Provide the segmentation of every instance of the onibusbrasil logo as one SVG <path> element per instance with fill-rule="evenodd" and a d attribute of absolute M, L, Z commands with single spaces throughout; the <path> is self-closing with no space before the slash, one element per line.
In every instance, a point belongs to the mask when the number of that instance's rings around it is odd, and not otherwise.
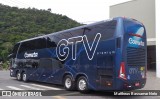
<path fill-rule="evenodd" d="M 84 48 L 86 53 L 89 60 L 92 60 L 94 56 L 96 50 L 99 43 L 99 41 L 101 37 L 101 33 L 97 33 L 95 37 L 94 38 L 93 42 L 90 43 L 92 44 L 89 44 L 88 39 L 86 35 L 73 37 L 69 38 L 67 39 L 69 40 L 63 39 L 59 41 L 56 48 L 56 52 L 58 59 L 62 61 L 66 60 L 69 54 L 69 53 L 71 49 L 72 59 L 75 60 L 76 60 L 77 52 L 77 44 L 79 43 L 83 43 Z M 71 45 L 71 48 L 68 46 Z M 62 57 L 64 58 L 61 58 Z"/>

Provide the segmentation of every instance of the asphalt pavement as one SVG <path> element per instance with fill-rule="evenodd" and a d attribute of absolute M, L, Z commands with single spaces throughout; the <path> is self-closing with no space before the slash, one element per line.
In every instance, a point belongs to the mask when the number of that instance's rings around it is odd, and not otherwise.
<path fill-rule="evenodd" d="M 160 98 L 159 96 L 127 96 L 129 97 L 123 96 L 124 97 L 120 96 L 119 97 L 111 96 L 107 96 L 108 93 L 102 92 L 92 92 L 86 95 L 87 94 L 82 94 L 77 91 L 67 91 L 62 87 L 64 86 L 49 84 L 37 82 L 28 82 L 26 83 L 21 81 L 17 81 L 16 78 L 13 78 L 9 76 L 9 71 L 0 71 L 0 91 L 4 91 L 8 90 L 17 91 L 17 90 L 25 92 L 26 90 L 29 91 L 44 91 L 49 94 L 48 91 L 55 93 L 59 93 L 58 94 L 51 96 L 38 96 L 34 97 L 32 96 L 28 97 L 24 97 L 22 98 L 25 99 L 29 99 L 27 98 L 34 99 L 85 99 L 105 99 L 124 98 L 129 98 L 134 99 L 132 98 L 144 99 L 148 98 L 149 99 L 151 98 L 156 99 Z M 142 89 L 140 90 L 160 90 L 160 78 L 156 78 L 156 76 L 155 71 L 148 71 L 147 74 L 147 81 L 146 86 Z M 0 96 L 0 99 L 20 99 L 23 97 L 12 96 Z"/>

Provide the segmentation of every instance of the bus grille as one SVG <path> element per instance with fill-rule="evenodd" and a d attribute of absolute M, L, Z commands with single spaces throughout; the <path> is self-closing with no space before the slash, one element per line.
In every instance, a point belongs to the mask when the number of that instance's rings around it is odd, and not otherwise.
<path fill-rule="evenodd" d="M 130 66 L 145 66 L 145 60 L 146 54 L 145 53 L 145 49 L 137 48 L 128 47 L 127 50 L 127 65 Z"/>

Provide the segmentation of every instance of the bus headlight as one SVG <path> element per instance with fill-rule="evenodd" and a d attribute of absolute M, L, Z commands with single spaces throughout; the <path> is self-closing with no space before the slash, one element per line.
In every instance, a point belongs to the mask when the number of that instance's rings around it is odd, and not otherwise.
<path fill-rule="evenodd" d="M 10 70 L 11 74 L 13 71 L 11 68 Z"/>

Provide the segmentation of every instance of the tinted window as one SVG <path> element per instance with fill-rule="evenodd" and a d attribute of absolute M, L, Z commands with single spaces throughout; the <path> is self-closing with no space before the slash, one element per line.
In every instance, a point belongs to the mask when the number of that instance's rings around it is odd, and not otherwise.
<path fill-rule="evenodd" d="M 39 39 L 29 40 L 31 41 L 22 42 L 19 52 L 22 52 L 32 50 L 41 49 L 46 48 L 46 39 L 44 38 L 37 38 Z"/>
<path fill-rule="evenodd" d="M 89 42 L 93 42 L 94 39 L 97 33 L 101 33 L 101 40 L 106 40 L 112 38 L 115 32 L 116 28 L 117 21 L 115 20 L 111 21 L 110 21 L 99 24 L 94 25 L 77 29 L 76 30 L 72 30 L 67 32 L 63 32 L 49 35 L 47 38 L 47 45 L 48 49 L 50 47 L 56 47 L 56 45 L 60 40 L 64 39 L 68 40 L 68 38 L 80 36 L 86 35 L 88 39 Z M 75 41 L 77 41 L 76 39 Z"/>
<path fill-rule="evenodd" d="M 101 24 L 90 26 L 92 27 L 88 27 L 88 31 L 83 34 L 87 35 L 88 41 L 91 42 L 93 41 L 97 33 L 101 33 L 101 39 L 99 40 L 106 40 L 112 38 L 115 32 L 116 28 L 117 21 L 115 20 L 107 22 Z"/>
<path fill-rule="evenodd" d="M 52 34 L 48 36 L 46 40 L 47 40 L 47 48 L 54 47 L 56 47 L 58 43 L 61 39 L 64 39 L 59 37 L 61 36 L 58 36 L 58 34 Z"/>
<path fill-rule="evenodd" d="M 40 38 L 33 41 L 34 44 L 32 45 L 36 48 L 34 49 L 41 49 L 46 48 L 46 39 L 44 38 Z"/>
<path fill-rule="evenodd" d="M 52 39 L 49 37 L 47 37 L 46 41 L 47 39 L 47 48 L 51 48 L 54 47 L 52 48 L 56 47 L 57 47 L 57 46 L 54 39 Z"/>
<path fill-rule="evenodd" d="M 15 53 L 16 54 L 18 50 L 20 43 L 17 43 L 14 47 L 12 53 Z"/>
<path fill-rule="evenodd" d="M 125 33 L 130 34 L 137 34 L 141 36 L 143 37 L 141 38 L 145 38 L 146 37 L 145 30 L 142 24 L 137 21 L 131 20 L 124 20 L 124 23 Z M 142 30 L 141 31 L 138 29 L 142 28 Z M 142 31 L 143 31 L 143 32 L 142 33 Z"/>

